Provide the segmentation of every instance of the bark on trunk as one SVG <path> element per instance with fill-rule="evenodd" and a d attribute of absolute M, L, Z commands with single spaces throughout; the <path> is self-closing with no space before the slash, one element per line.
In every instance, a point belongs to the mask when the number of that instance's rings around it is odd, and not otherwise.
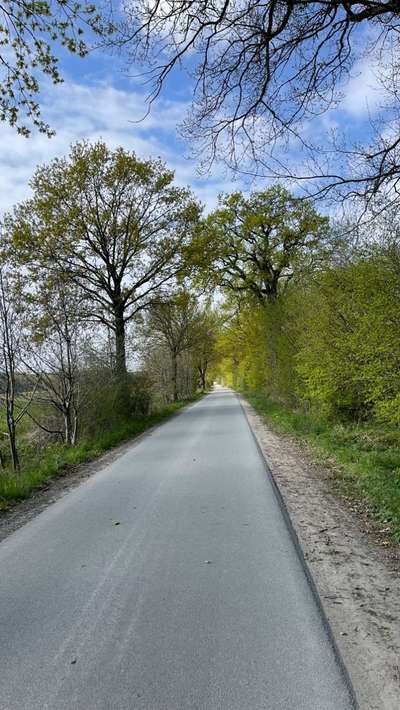
<path fill-rule="evenodd" d="M 130 410 L 130 401 L 127 372 L 126 357 L 126 334 L 124 314 L 123 306 L 117 305 L 114 311 L 115 345 L 115 357 L 116 393 L 116 410 L 120 417 L 125 418 L 129 416 Z"/>
<path fill-rule="evenodd" d="M 203 365 L 198 365 L 198 367 L 200 378 L 200 385 L 203 392 L 205 392 L 206 388 L 206 376 L 208 363 L 204 363 Z"/>
<path fill-rule="evenodd" d="M 74 447 L 76 445 L 78 432 L 78 416 L 76 412 L 74 412 L 73 416 L 73 420 L 71 436 L 71 443 Z"/>
<path fill-rule="evenodd" d="M 177 354 L 176 352 L 172 352 L 172 372 L 173 394 L 173 400 L 174 402 L 178 401 L 178 359 Z"/>
<path fill-rule="evenodd" d="M 73 416 L 71 414 L 71 410 L 69 407 L 63 412 L 64 420 L 64 440 L 66 444 L 71 445 L 75 445 L 76 441 L 76 423 Z"/>
<path fill-rule="evenodd" d="M 123 309 L 116 307 L 114 316 L 115 328 L 115 341 L 116 373 L 119 375 L 125 376 L 127 372 L 126 361 L 125 336 L 125 325 Z"/>
<path fill-rule="evenodd" d="M 19 471 L 20 467 L 19 459 L 16 441 L 16 429 L 13 421 L 8 418 L 7 424 L 8 424 L 9 441 L 12 464 L 14 471 Z"/>

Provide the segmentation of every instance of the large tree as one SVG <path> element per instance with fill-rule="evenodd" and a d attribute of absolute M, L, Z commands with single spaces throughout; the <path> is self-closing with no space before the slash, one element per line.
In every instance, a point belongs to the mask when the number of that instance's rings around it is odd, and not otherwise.
<path fill-rule="evenodd" d="M 259 192 L 255 192 L 246 197 L 240 191 L 221 197 L 217 208 L 201 224 L 192 256 L 202 274 L 226 291 L 255 297 L 260 303 L 275 300 L 284 284 L 288 283 L 295 273 L 310 267 L 328 235 L 328 219 L 318 214 L 310 203 L 294 196 L 278 185 Z"/>
<path fill-rule="evenodd" d="M 115 339 L 116 372 L 120 375 L 126 374 L 126 328 L 136 314 L 162 295 L 180 271 L 182 264 L 182 251 L 199 216 L 199 207 L 189 191 L 174 185 L 174 174 L 159 160 L 141 160 L 134 154 L 119 148 L 112 152 L 101 140 L 95 144 L 79 143 L 73 147 L 68 158 L 57 159 L 37 170 L 32 180 L 33 197 L 20 205 L 5 220 L 6 229 L 18 258 L 33 269 L 60 271 L 81 289 L 85 297 L 87 318 L 102 323 L 113 331 Z"/>
<path fill-rule="evenodd" d="M 329 0 L 173 0 L 131 0 L 126 5 L 131 21 L 126 33 L 126 41 L 135 60 L 152 61 L 154 84 L 153 99 L 158 95 L 170 72 L 185 64 L 195 78 L 193 104 L 185 125 L 186 132 L 198 142 L 201 155 L 218 156 L 237 169 L 250 169 L 264 175 L 318 179 L 318 189 L 324 192 L 333 187 L 348 192 L 374 194 L 383 185 L 399 184 L 400 176 L 399 32 L 400 4 L 397 0 L 362 0 L 358 2 Z M 313 120 L 339 104 L 348 78 L 361 72 L 361 64 L 367 60 L 381 80 L 381 116 L 365 134 L 363 141 L 339 142 L 328 147 L 326 132 L 317 164 L 306 164 L 307 153 L 314 158 Z M 281 152 L 284 146 L 297 150 L 295 163 L 290 162 L 290 153 Z M 340 134 L 342 139 L 346 127 L 342 124 Z"/>

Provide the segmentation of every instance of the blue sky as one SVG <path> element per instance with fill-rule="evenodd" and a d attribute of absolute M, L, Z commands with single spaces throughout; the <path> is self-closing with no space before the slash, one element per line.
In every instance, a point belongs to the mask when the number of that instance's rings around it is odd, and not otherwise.
<path fill-rule="evenodd" d="M 218 193 L 246 187 L 239 177 L 235 180 L 221 167 L 214 165 L 210 175 L 200 177 L 196 172 L 196 162 L 188 158 L 190 146 L 184 144 L 177 134 L 177 126 L 183 119 L 190 100 L 191 90 L 190 80 L 183 74 L 176 74 L 152 108 L 151 114 L 141 121 L 146 112 L 146 88 L 137 80 L 127 76 L 122 63 L 115 57 L 106 57 L 98 51 L 84 60 L 65 56 L 60 64 L 65 82 L 58 86 L 44 84 L 41 99 L 43 116 L 57 132 L 52 139 L 34 132 L 29 139 L 18 136 L 14 130 L 5 124 L 0 124 L 1 151 L 0 156 L 0 212 L 4 212 L 29 195 L 28 183 L 37 164 L 48 162 L 52 157 L 67 154 L 71 143 L 84 138 L 94 140 L 101 137 L 112 147 L 120 145 L 144 158 L 161 156 L 176 173 L 176 181 L 182 185 L 190 185 L 208 210 L 216 204 Z M 365 134 L 367 118 L 379 108 L 379 93 L 373 66 L 366 59 L 354 68 L 353 77 L 344 89 L 341 107 L 318 119 L 318 125 L 312 128 L 322 134 L 332 128 L 350 131 L 354 136 Z"/>

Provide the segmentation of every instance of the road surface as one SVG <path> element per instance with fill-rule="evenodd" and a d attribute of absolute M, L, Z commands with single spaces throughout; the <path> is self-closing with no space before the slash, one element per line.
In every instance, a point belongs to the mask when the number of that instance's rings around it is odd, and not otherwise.
<path fill-rule="evenodd" d="M 0 706 L 2 710 L 181 710 L 345 710 L 354 707 L 349 687 L 265 467 L 236 396 L 228 391 L 216 391 L 135 443 L 122 456 L 63 497 L 0 544 Z"/>

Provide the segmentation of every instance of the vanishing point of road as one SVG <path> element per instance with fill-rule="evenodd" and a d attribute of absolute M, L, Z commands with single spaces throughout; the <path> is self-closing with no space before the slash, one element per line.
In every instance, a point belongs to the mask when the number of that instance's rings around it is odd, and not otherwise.
<path fill-rule="evenodd" d="M 346 710 L 355 707 L 351 689 L 277 495 L 236 395 L 228 390 L 217 390 L 125 449 L 125 453 L 64 496 L 0 544 L 0 710 Z"/>

